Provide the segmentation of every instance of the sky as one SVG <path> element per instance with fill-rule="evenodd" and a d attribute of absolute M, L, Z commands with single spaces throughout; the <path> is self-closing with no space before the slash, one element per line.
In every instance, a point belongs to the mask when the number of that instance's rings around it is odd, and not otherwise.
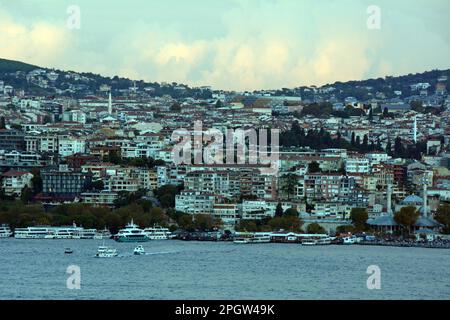
<path fill-rule="evenodd" d="M 183 83 L 192 86 L 210 85 L 215 89 L 244 91 L 248 90 L 290 88 L 306 85 L 322 85 L 339 81 L 358 80 L 450 68 L 450 0 L 163 0 L 0 0 L 0 57 L 58 69 L 97 73 L 107 76 L 117 75 L 139 80 Z M 76 5 L 79 16 L 71 8 Z"/>

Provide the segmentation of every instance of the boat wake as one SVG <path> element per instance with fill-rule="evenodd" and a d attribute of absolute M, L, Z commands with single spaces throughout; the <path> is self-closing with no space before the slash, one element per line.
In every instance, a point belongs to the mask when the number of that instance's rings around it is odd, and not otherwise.
<path fill-rule="evenodd" d="M 138 255 L 132 254 L 120 254 L 116 257 L 123 257 L 140 256 L 156 255 L 169 254 L 173 254 L 181 252 L 182 251 L 163 251 L 159 252 L 147 252 L 143 254 Z"/>

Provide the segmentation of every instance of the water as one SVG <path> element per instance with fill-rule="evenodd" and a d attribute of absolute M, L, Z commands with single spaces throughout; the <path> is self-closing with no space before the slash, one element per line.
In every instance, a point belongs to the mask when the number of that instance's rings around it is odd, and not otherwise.
<path fill-rule="evenodd" d="M 265 244 L 243 245 L 219 242 L 152 241 L 143 244 L 147 254 L 143 256 L 132 256 L 135 243 L 117 243 L 109 239 L 104 244 L 118 248 L 119 257 L 99 259 L 94 257 L 98 245 L 103 245 L 101 240 L 26 240 L 9 238 L 0 240 L 0 299 L 450 299 L 450 250 L 440 249 L 382 247 L 360 246 L 314 246 L 304 247 L 292 244 Z M 81 290 L 67 290 L 66 281 L 69 276 L 66 272 L 68 265 L 79 265 L 81 272 Z M 368 265 L 378 265 L 381 270 L 381 290 L 367 290 L 366 281 L 369 276 L 366 272 Z M 63 254 L 66 247 L 72 248 L 75 252 L 70 255 Z"/>

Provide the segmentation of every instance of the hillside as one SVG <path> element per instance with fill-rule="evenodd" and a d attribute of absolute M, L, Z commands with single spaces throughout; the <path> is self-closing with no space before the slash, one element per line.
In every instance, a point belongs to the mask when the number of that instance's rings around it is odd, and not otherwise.
<path fill-rule="evenodd" d="M 4 59 L 0 58 L 0 73 L 13 72 L 21 71 L 26 72 L 27 72 L 40 68 L 36 66 L 18 61 Z"/>
<path fill-rule="evenodd" d="M 134 86 L 141 92 L 145 90 L 153 96 L 169 95 L 175 98 L 191 97 L 198 98 L 212 98 L 211 91 L 198 88 L 191 88 L 186 85 L 174 83 L 164 84 L 139 80 L 134 81 L 130 79 L 116 76 L 111 78 L 87 72 L 64 71 L 40 67 L 17 61 L 0 59 L 0 79 L 17 89 L 22 89 L 31 94 L 46 94 L 50 95 L 61 94 L 80 97 L 97 93 L 101 85 L 109 85 L 114 94 L 121 94 Z M 343 100 L 347 97 L 354 97 L 360 101 L 366 101 L 378 97 L 393 98 L 397 97 L 405 98 L 419 93 L 412 90 L 410 86 L 417 83 L 427 83 L 431 86 L 429 94 L 433 94 L 439 78 L 446 77 L 446 87 L 450 89 L 450 69 L 445 70 L 435 70 L 399 76 L 388 76 L 381 78 L 356 81 L 338 82 L 321 86 L 322 89 L 333 89 L 331 90 L 311 90 L 311 87 L 303 86 L 293 89 L 285 88 L 273 91 L 276 95 L 293 96 L 301 96 L 304 101 Z M 58 78 L 50 82 L 45 73 L 41 76 L 37 75 L 33 79 L 27 78 L 27 73 L 36 69 L 57 72 Z M 258 94 L 258 90 L 253 93 Z"/>

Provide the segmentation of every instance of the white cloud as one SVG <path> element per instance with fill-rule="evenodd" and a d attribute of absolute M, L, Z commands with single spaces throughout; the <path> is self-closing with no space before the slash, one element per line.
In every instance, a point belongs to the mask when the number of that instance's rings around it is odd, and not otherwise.
<path fill-rule="evenodd" d="M 110 7 L 107 14 L 97 15 L 98 6 L 79 0 L 83 16 L 82 29 L 78 32 L 71 32 L 65 28 L 65 11 L 47 20 L 41 18 L 15 19 L 0 10 L 0 56 L 52 67 L 124 76 L 152 81 L 187 83 L 191 85 L 211 85 L 215 88 L 245 90 L 276 88 L 313 84 L 319 85 L 336 81 L 352 80 L 428 70 L 434 68 L 448 68 L 450 51 L 450 28 L 448 20 L 442 12 L 450 7 L 450 2 L 437 0 L 430 4 L 426 1 L 409 2 L 380 0 L 382 30 L 368 30 L 366 26 L 368 0 L 360 1 L 347 0 L 335 1 L 231 1 L 219 11 L 208 2 L 201 3 L 202 13 L 197 13 L 195 6 L 200 4 L 195 2 L 180 9 L 174 6 L 172 12 L 161 12 L 166 18 L 146 20 L 146 8 L 142 6 L 134 19 L 128 18 L 121 22 L 108 16 L 121 17 L 121 12 L 128 9 L 119 4 Z M 170 20 L 174 15 L 178 17 L 190 17 L 180 21 Z M 150 3 L 148 10 L 157 10 L 154 3 Z M 208 28 L 208 32 L 197 33 L 203 28 Z M 207 24 L 202 24 L 207 13 Z M 217 25 L 211 24 L 216 19 Z"/>

